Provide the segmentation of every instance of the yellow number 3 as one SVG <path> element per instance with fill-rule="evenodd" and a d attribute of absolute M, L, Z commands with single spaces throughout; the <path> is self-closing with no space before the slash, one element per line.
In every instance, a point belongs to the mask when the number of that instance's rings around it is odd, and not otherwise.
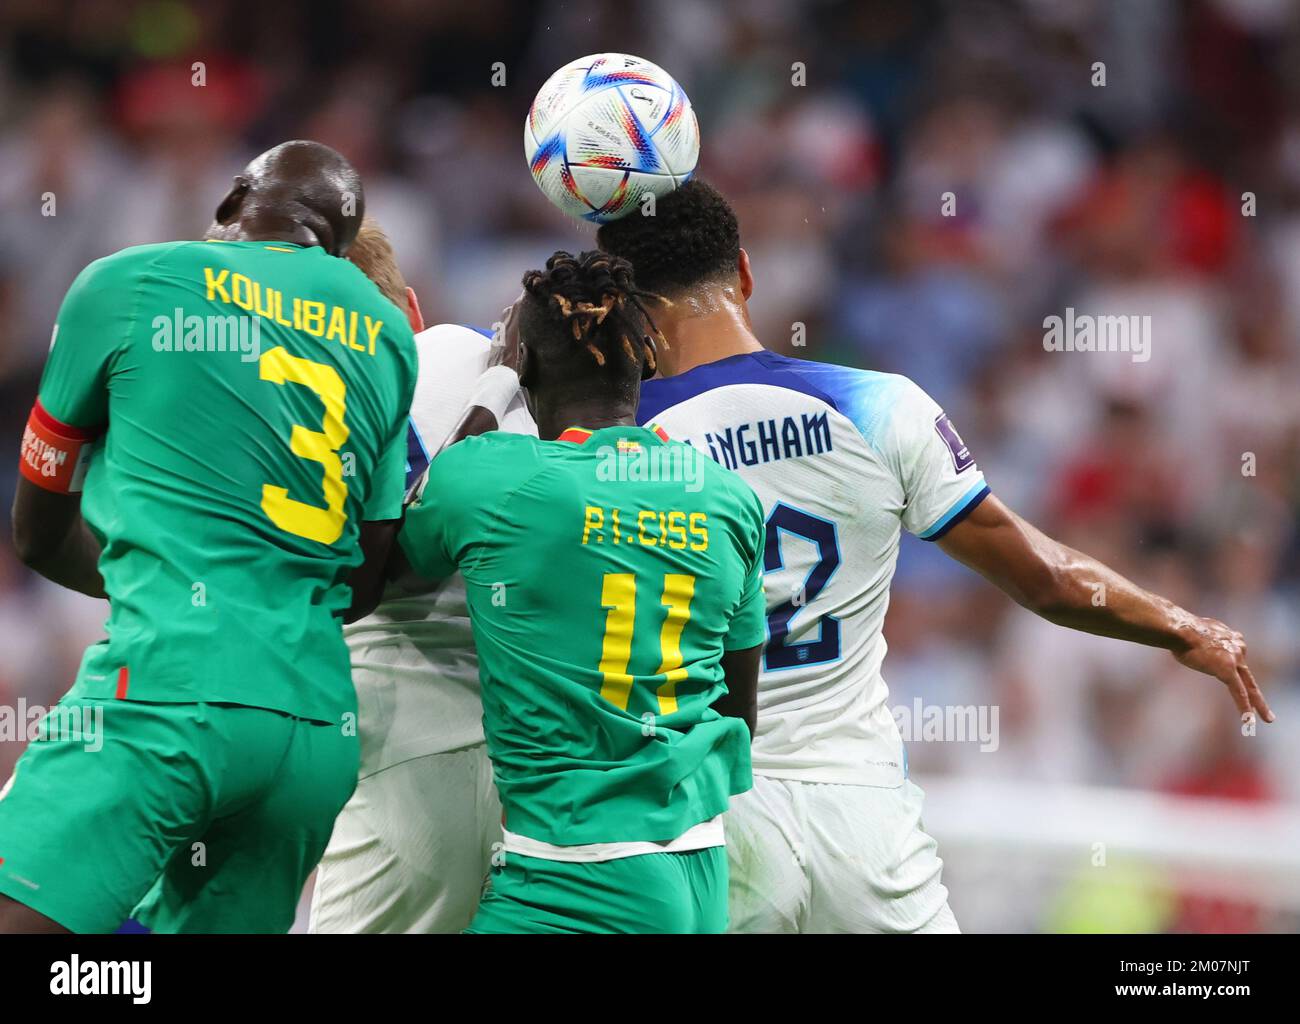
<path fill-rule="evenodd" d="M 321 431 L 293 424 L 289 448 L 295 456 L 320 463 L 323 468 L 323 508 L 289 498 L 287 488 L 270 484 L 263 484 L 261 507 L 276 526 L 290 533 L 326 544 L 332 544 L 341 536 L 346 519 L 345 503 L 349 488 L 343 479 L 342 463 L 337 451 L 348 439 L 349 429 L 344 422 L 346 386 L 334 367 L 290 355 L 282 346 L 264 352 L 259 361 L 260 378 L 276 384 L 295 383 L 310 388 L 325 405 Z"/>

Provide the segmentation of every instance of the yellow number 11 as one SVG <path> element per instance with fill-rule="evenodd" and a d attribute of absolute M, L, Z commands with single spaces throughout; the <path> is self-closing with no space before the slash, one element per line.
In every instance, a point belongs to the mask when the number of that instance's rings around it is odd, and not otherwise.
<path fill-rule="evenodd" d="M 603 576 L 601 603 L 607 614 L 599 669 L 602 674 L 601 696 L 623 710 L 627 709 L 634 677 L 628 671 L 631 653 L 636 600 L 636 579 L 632 573 L 610 573 Z M 695 583 L 695 576 L 680 574 L 665 574 L 661 604 L 668 610 L 660 634 L 661 663 L 655 675 L 665 675 L 665 680 L 657 689 L 659 712 L 665 716 L 677 710 L 676 686 L 687 674 L 681 649 L 682 632 L 689 618 Z"/>

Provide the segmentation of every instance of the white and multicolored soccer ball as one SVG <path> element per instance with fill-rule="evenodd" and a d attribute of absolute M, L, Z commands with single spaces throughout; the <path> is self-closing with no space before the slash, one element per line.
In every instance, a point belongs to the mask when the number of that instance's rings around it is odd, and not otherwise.
<path fill-rule="evenodd" d="M 547 198 L 562 211 L 576 218 L 598 223 L 615 220 L 638 208 L 647 192 L 661 198 L 688 180 L 695 170 L 699 152 L 699 129 L 688 97 L 671 76 L 651 62 L 622 53 L 603 53 L 580 58 L 557 70 L 538 91 L 525 122 L 525 152 L 533 177 Z"/>

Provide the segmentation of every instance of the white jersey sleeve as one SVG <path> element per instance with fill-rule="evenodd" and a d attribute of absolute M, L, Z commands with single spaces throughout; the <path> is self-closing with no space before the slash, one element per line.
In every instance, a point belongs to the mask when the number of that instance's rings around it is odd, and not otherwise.
<path fill-rule="evenodd" d="M 414 757 L 457 750 L 483 741 L 478 666 L 467 607 L 464 581 L 458 573 L 440 582 L 431 592 L 413 596 L 390 590 L 373 614 L 344 628 L 358 697 L 362 777 Z M 445 324 L 432 327 L 416 336 L 420 365 L 408 424 L 407 490 L 425 473 L 431 456 L 437 452 L 460 421 L 475 384 L 487 363 L 490 341 L 483 333 L 461 325 Z M 504 430 L 535 435 L 537 431 L 520 395 L 509 405 L 500 427 Z"/>
<path fill-rule="evenodd" d="M 933 540 L 944 534 L 958 515 L 988 488 L 972 454 L 943 410 L 916 384 L 905 378 L 895 378 L 898 382 L 893 404 L 887 413 L 887 422 L 878 436 L 883 456 L 897 475 L 905 500 L 901 520 L 904 528 L 922 539 Z"/>

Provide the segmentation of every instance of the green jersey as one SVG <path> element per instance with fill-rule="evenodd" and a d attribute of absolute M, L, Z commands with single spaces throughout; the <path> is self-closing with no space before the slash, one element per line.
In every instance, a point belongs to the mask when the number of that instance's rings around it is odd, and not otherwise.
<path fill-rule="evenodd" d="M 347 575 L 360 561 L 359 521 L 399 518 L 404 486 L 407 415 L 416 374 L 416 346 L 405 318 L 354 265 L 316 248 L 286 243 L 208 241 L 150 245 L 127 249 L 87 266 L 65 297 L 33 417 L 62 437 L 107 432 L 85 471 L 82 516 L 104 547 L 100 566 L 110 603 L 106 640 L 88 649 L 73 694 L 164 702 L 224 702 L 272 709 L 308 719 L 334 722 L 356 707 L 340 620 L 350 602 Z M 31 450 L 58 464 L 38 440 Z"/>
<path fill-rule="evenodd" d="M 419 498 L 408 510 L 400 542 L 415 571 L 433 580 L 459 569 L 465 580 L 480 669 L 486 740 L 509 831 L 554 845 L 670 840 L 727 809 L 728 797 L 751 787 L 748 729 L 740 719 L 721 716 L 709 706 L 726 692 L 720 660 L 724 651 L 754 647 L 765 640 L 765 607 L 761 580 L 764 525 L 759 499 L 740 477 L 653 429 L 619 425 L 592 432 L 571 430 L 555 441 L 495 432 L 461 441 L 433 460 Z"/>

